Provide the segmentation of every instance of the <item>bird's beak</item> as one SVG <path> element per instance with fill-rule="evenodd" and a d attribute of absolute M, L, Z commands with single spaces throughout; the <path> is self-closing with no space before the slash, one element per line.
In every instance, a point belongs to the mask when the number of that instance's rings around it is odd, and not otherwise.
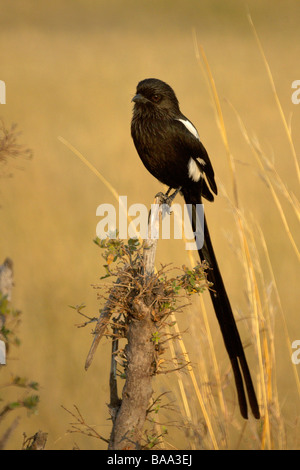
<path fill-rule="evenodd" d="M 145 103 L 147 101 L 146 98 L 145 98 L 140 94 L 139 93 L 137 94 L 133 97 L 132 102 L 137 103 Z"/>

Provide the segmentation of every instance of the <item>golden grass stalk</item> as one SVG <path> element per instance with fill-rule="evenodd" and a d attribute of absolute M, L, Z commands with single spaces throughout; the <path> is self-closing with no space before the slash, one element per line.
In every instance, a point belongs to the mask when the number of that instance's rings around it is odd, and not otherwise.
<path fill-rule="evenodd" d="M 264 64 L 266 68 L 271 87 L 275 100 L 277 106 L 282 120 L 285 131 L 286 132 L 291 151 L 295 166 L 296 172 L 298 178 L 298 182 L 300 182 L 300 170 L 295 148 L 293 142 L 290 126 L 288 124 L 283 111 L 276 89 L 276 88 L 270 67 L 267 60 L 260 40 L 250 14 L 248 14 L 248 20 L 259 48 Z"/>
<path fill-rule="evenodd" d="M 205 421 L 212 443 L 214 450 L 218 450 L 219 448 L 216 437 L 214 432 L 209 413 L 207 412 L 207 408 L 197 382 L 197 380 L 192 366 L 188 365 L 188 369 L 189 375 L 191 379 L 197 399 Z M 180 331 L 174 314 L 172 313 L 171 318 L 174 322 L 175 331 L 179 336 L 179 343 L 183 356 L 188 363 L 190 362 L 189 356 L 185 347 L 184 341 L 180 337 Z"/>
<path fill-rule="evenodd" d="M 286 448 L 286 437 L 279 402 L 276 381 L 275 350 L 271 299 L 267 292 L 266 282 L 263 275 L 262 265 L 257 254 L 258 252 L 253 230 L 239 206 L 237 190 L 235 167 L 233 161 L 233 157 L 229 148 L 225 125 L 215 83 L 206 57 L 202 47 L 198 47 L 196 38 L 194 34 L 194 42 L 196 50 L 196 56 L 207 79 L 215 106 L 217 121 L 228 159 L 232 182 L 234 201 L 231 205 L 236 222 L 243 256 L 243 263 L 248 289 L 248 295 L 254 318 L 253 325 L 253 338 L 255 342 L 258 358 L 260 379 L 258 383 L 258 391 L 263 407 L 263 425 L 260 440 L 260 449 L 271 449 L 275 447 Z M 296 214 L 298 221 L 300 217 L 299 203 L 294 194 L 290 193 L 274 166 L 262 151 L 257 141 L 251 140 L 236 110 L 242 134 L 255 155 L 261 174 L 269 189 L 281 218 L 285 230 L 299 261 L 299 252 L 294 239 L 289 228 L 285 214 L 276 191 L 280 190 Z M 279 307 L 284 327 L 284 332 L 290 357 L 292 353 L 290 340 L 284 315 L 266 242 L 260 227 L 258 225 L 259 243 L 263 248 L 269 272 L 271 276 L 273 290 Z M 250 17 L 249 18 L 252 27 L 267 69 L 272 88 L 285 130 L 288 136 L 298 178 L 299 178 L 299 169 L 290 129 L 286 121 L 275 87 L 270 68 L 264 55 L 262 47 Z M 300 395 L 300 384 L 296 366 L 292 365 L 298 392 Z M 270 174 L 274 177 L 275 185 L 271 179 Z"/>
<path fill-rule="evenodd" d="M 222 414 L 226 423 L 227 419 L 227 412 L 224 400 L 222 389 L 222 384 L 220 372 L 215 350 L 212 336 L 211 331 L 209 324 L 207 311 L 205 305 L 202 294 L 199 299 L 201 310 L 203 323 L 205 328 L 206 336 L 209 346 L 209 351 L 213 366 L 215 381 L 217 387 L 217 391 Z M 190 250 L 188 253 L 191 265 L 194 266 L 196 263 L 194 259 L 193 255 Z M 206 372 L 205 363 L 201 369 L 201 375 L 202 375 L 204 368 Z M 206 375 L 207 378 L 207 372 Z"/>
<path fill-rule="evenodd" d="M 229 147 L 227 135 L 220 102 L 214 80 L 204 51 L 202 47 L 198 47 L 197 41 L 194 34 L 194 42 L 197 53 L 196 56 L 208 80 L 215 105 L 218 125 L 228 158 L 231 175 L 234 199 L 233 212 L 235 217 L 243 255 L 243 263 L 248 289 L 250 303 L 252 307 L 253 316 L 254 336 L 258 358 L 260 374 L 259 390 L 262 400 L 264 413 L 263 422 L 263 427 L 261 441 L 261 449 L 267 448 L 271 449 L 273 446 L 271 435 L 269 409 L 268 404 L 273 396 L 272 364 L 267 335 L 265 328 L 265 320 L 263 314 L 262 304 L 258 284 L 247 238 L 247 223 L 239 207 L 235 167 L 232 154 Z M 274 190 L 271 192 L 277 204 L 280 203 Z M 286 222 L 283 211 L 281 211 L 282 220 Z M 290 231 L 285 223 L 285 227 L 290 238 Z M 203 66 L 200 60 L 200 55 L 202 58 Z M 271 185 L 269 187 L 273 189 Z"/>
<path fill-rule="evenodd" d="M 214 346 L 206 310 L 202 295 L 199 296 L 200 305 L 200 309 L 202 316 L 202 320 L 205 327 L 206 337 L 208 341 L 210 357 L 211 357 L 213 365 L 215 380 L 217 387 L 219 401 L 225 422 L 227 415 L 222 389 L 221 377 Z M 189 366 L 188 370 L 194 390 L 205 420 L 211 439 L 214 449 L 220 448 L 220 445 L 218 445 L 216 436 L 213 430 L 212 417 L 212 411 L 209 407 L 210 402 L 213 402 L 213 396 L 200 390 L 195 374 L 191 366 Z M 182 353 L 188 363 L 191 362 L 183 340 L 179 332 L 175 314 L 172 314 L 172 317 L 175 322 L 176 336 L 176 340 L 179 344 Z M 200 369 L 199 372 L 202 383 L 208 383 L 209 382 L 206 364 L 204 360 L 200 356 L 198 363 Z M 188 392 L 185 391 L 183 382 L 179 382 L 179 386 L 187 417 L 189 419 L 191 418 L 187 398 Z M 191 266 L 194 266 L 199 262 L 194 259 L 192 252 L 188 250 L 188 255 Z M 174 349 L 170 341 L 170 346 L 173 357 L 175 357 Z M 222 439 L 221 443 L 223 447 L 226 446 L 226 440 Z M 184 234 L 184 230 L 182 229 L 184 244 L 187 241 Z M 178 220 L 178 224 L 183 222 Z"/>
<path fill-rule="evenodd" d="M 289 352 L 290 358 L 293 352 L 291 346 L 292 342 L 290 338 L 287 325 L 282 306 L 281 300 L 279 294 L 275 276 L 274 273 L 267 245 L 261 226 L 257 225 L 261 240 L 261 242 L 264 252 L 272 282 L 272 286 L 275 294 L 281 317 L 283 324 L 287 347 Z M 296 365 L 291 361 L 292 366 L 295 380 L 299 397 L 300 400 L 300 381 Z"/>
<path fill-rule="evenodd" d="M 262 349 L 260 342 L 259 326 L 258 311 L 261 311 L 261 307 L 254 269 L 252 263 L 244 227 L 239 209 L 239 205 L 235 166 L 233 156 L 230 150 L 222 110 L 215 83 L 205 52 L 202 46 L 198 46 L 197 41 L 194 35 L 194 43 L 197 51 L 196 56 L 201 65 L 200 54 L 202 58 L 205 68 L 216 109 L 219 127 L 222 139 L 225 147 L 230 169 L 235 205 L 235 213 L 240 241 L 244 254 L 244 265 L 247 276 L 248 285 L 250 289 L 252 300 L 253 313 L 256 320 L 256 332 L 255 336 L 257 343 L 257 349 L 258 353 L 261 378 L 264 377 Z M 263 449 L 266 441 L 269 449 L 271 445 L 269 421 L 267 402 L 266 388 L 264 385 L 262 389 L 265 412 L 264 428 L 262 445 Z M 267 351 L 265 348 L 265 357 L 267 357 Z"/>
<path fill-rule="evenodd" d="M 215 105 L 217 122 L 225 148 L 231 173 L 231 178 L 234 198 L 236 206 L 238 207 L 238 198 L 237 185 L 235 175 L 236 171 L 235 167 L 235 163 L 230 148 L 227 136 L 224 119 L 221 106 L 216 87 L 214 78 L 208 61 L 204 50 L 202 46 L 198 44 L 197 38 L 195 30 L 193 30 L 193 36 L 195 53 L 197 61 L 201 68 L 204 73 L 205 78 L 208 79 L 210 94 L 211 92 L 212 99 Z M 203 62 L 201 62 L 201 57 Z"/>
<path fill-rule="evenodd" d="M 268 403 L 268 389 L 270 393 L 270 388 L 272 383 L 270 379 L 272 371 L 271 372 L 269 356 L 268 345 L 265 333 L 265 329 L 264 320 L 258 284 L 247 238 L 245 224 L 246 224 L 246 220 L 242 218 L 240 211 L 237 217 L 237 222 L 239 229 L 240 241 L 243 248 L 244 260 L 244 267 L 250 295 L 249 298 L 251 303 L 254 319 L 254 339 L 256 343 L 256 348 L 258 356 L 260 375 L 260 387 L 264 409 L 264 417 L 262 439 L 262 449 L 264 449 L 267 442 L 267 448 L 271 450 L 270 421 Z M 260 330 L 262 333 L 262 340 L 260 336 Z"/>
<path fill-rule="evenodd" d="M 249 302 L 251 306 L 253 321 L 251 326 L 253 341 L 256 347 L 258 359 L 260 379 L 258 383 L 258 390 L 259 402 L 262 402 L 264 411 L 261 444 L 261 449 L 272 448 L 271 441 L 270 419 L 268 403 L 270 403 L 273 395 L 272 390 L 272 371 L 268 338 L 266 324 L 259 286 L 259 284 L 256 273 L 256 267 L 254 267 L 253 250 L 249 248 L 255 246 L 255 242 L 251 228 L 246 218 L 241 210 L 237 209 L 231 201 L 222 184 L 217 182 L 227 200 L 234 215 L 240 240 L 242 259 L 242 264 L 244 269 Z"/>
<path fill-rule="evenodd" d="M 58 140 L 61 142 L 70 150 L 86 165 L 109 190 L 113 195 L 117 201 L 118 203 L 119 201 L 119 195 L 115 189 L 109 182 L 92 164 L 87 158 L 83 156 L 83 154 L 64 138 L 60 136 L 58 136 Z"/>
<path fill-rule="evenodd" d="M 238 120 L 239 125 L 244 138 L 250 147 L 255 157 L 261 172 L 265 181 L 266 182 L 279 213 L 283 226 L 299 261 L 300 259 L 300 253 L 297 246 L 290 229 L 283 209 L 273 184 L 262 162 L 262 158 L 263 154 L 257 142 L 252 141 L 249 136 L 245 126 L 242 120 L 235 109 L 232 104 L 230 104 L 236 115 Z M 300 213 L 295 202 L 295 198 L 292 198 L 286 187 L 281 181 L 281 179 L 278 180 L 282 183 L 280 187 L 283 193 L 291 204 L 298 218 L 300 217 Z M 274 169 L 275 175 L 278 174 Z"/>
<path fill-rule="evenodd" d="M 182 402 L 183 409 L 183 413 L 186 417 L 186 419 L 184 419 L 185 424 L 188 425 L 193 422 L 192 414 L 190 408 L 187 393 L 185 389 L 185 386 L 181 375 L 179 371 L 177 370 L 176 372 L 178 384 Z M 178 362 L 176 358 L 176 355 L 174 345 L 174 339 L 172 335 L 170 342 L 169 340 L 168 344 L 171 354 L 171 356 L 176 366 L 178 366 Z M 196 447 L 194 442 L 190 443 L 192 450 L 196 450 Z M 176 318 L 175 320 L 175 315 L 173 314 L 174 321 L 177 322 Z M 169 332 L 170 334 L 170 329 Z"/>
<path fill-rule="evenodd" d="M 78 157 L 96 176 L 108 189 L 112 194 L 116 200 L 121 206 L 124 213 L 127 217 L 128 221 L 131 222 L 132 220 L 130 216 L 128 215 L 127 210 L 119 196 L 118 192 L 116 190 L 107 179 L 103 176 L 101 172 L 95 168 L 89 160 L 70 143 L 64 138 L 58 135 L 58 140 L 62 143 Z M 135 227 L 135 231 L 138 239 L 141 240 L 140 236 Z"/>

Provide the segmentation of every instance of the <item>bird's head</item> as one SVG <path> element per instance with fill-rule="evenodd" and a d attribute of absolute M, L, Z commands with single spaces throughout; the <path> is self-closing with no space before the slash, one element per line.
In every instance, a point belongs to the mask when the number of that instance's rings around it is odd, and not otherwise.
<path fill-rule="evenodd" d="M 146 110 L 159 112 L 159 111 L 171 116 L 180 113 L 178 100 L 172 88 L 166 83 L 158 79 L 149 78 L 143 80 L 138 83 L 136 93 L 132 100 L 134 103 L 134 110 Z"/>

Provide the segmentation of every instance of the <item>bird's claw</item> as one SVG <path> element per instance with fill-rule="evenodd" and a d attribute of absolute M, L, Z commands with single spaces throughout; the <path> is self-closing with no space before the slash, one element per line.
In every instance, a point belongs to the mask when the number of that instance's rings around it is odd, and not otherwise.
<path fill-rule="evenodd" d="M 164 205 L 169 206 L 169 210 L 168 208 L 167 212 L 170 213 L 170 208 L 173 202 L 173 201 L 180 190 L 181 188 L 176 189 L 173 193 L 174 194 L 169 195 L 170 189 L 169 187 L 169 189 L 165 194 L 161 192 L 157 193 L 155 197 L 156 198 L 158 198 L 160 203 Z"/>

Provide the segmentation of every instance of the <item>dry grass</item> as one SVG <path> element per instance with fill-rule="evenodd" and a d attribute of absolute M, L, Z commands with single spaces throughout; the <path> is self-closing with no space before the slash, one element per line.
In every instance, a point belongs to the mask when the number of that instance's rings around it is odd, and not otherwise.
<path fill-rule="evenodd" d="M 274 311 L 279 310 L 288 353 L 291 358 L 292 351 L 290 338 L 265 239 L 260 225 L 247 212 L 247 208 L 239 206 L 235 163 L 229 144 L 221 105 L 213 76 L 203 47 L 199 45 L 194 31 L 194 42 L 197 59 L 207 77 L 216 110 L 217 122 L 228 158 L 228 163 L 231 175 L 233 199 L 232 201 L 221 184 L 222 193 L 226 198 L 234 216 L 240 241 L 241 259 L 247 284 L 248 302 L 252 313 L 249 324 L 250 338 L 251 344 L 255 347 L 259 371 L 257 385 L 261 406 L 262 422 L 250 429 L 250 437 L 255 449 L 287 449 L 287 432 L 280 404 L 276 378 L 276 351 L 274 326 L 275 322 Z M 211 441 L 207 447 L 215 449 L 228 448 L 229 435 L 224 434 L 224 425 L 228 432 L 228 425 L 234 425 L 224 403 L 221 387 L 222 387 L 214 349 L 211 345 L 211 335 L 208 327 L 206 333 L 210 347 L 211 362 L 215 365 L 214 369 L 220 400 L 218 413 L 216 416 L 212 390 L 210 387 L 210 396 L 200 391 L 191 367 L 190 372 L 195 394 L 194 400 L 198 399 L 207 428 L 207 433 Z M 299 220 L 299 202 L 294 194 L 291 194 L 270 159 L 265 155 L 256 139 L 250 138 L 240 117 L 237 116 L 242 134 L 255 156 L 261 176 L 266 183 L 281 217 L 283 228 L 295 252 L 296 258 L 299 259 L 299 252 L 285 216 L 278 194 L 284 194 Z M 249 21 L 259 46 L 267 70 L 275 100 L 290 144 L 291 156 L 295 164 L 297 178 L 300 174 L 293 139 L 278 97 L 270 68 L 250 15 Z M 207 366 L 199 360 L 199 382 L 207 382 Z M 292 364 L 295 380 L 295 387 L 298 391 L 298 401 L 300 397 L 299 379 L 296 366 Z M 238 440 L 238 446 L 243 447 L 249 438 L 244 429 Z M 187 395 L 180 380 L 179 385 L 183 402 L 188 403 Z M 185 415 L 191 426 L 196 426 L 189 408 Z M 267 280 L 264 276 L 262 267 L 267 264 L 269 271 Z M 207 326 L 206 308 L 202 308 L 204 324 Z M 259 257 L 259 250 L 263 246 L 264 256 Z M 187 355 L 185 347 L 181 344 L 182 352 Z M 214 407 L 209 406 L 213 400 Z M 203 395 L 206 399 L 204 406 Z M 267 284 L 271 280 L 271 286 Z"/>
<path fill-rule="evenodd" d="M 207 78 L 216 111 L 217 123 L 228 158 L 228 164 L 231 175 L 233 201 L 228 195 L 223 185 L 219 185 L 233 214 L 240 241 L 241 260 L 247 285 L 247 292 L 251 315 L 247 321 L 250 333 L 249 340 L 255 348 L 258 366 L 257 385 L 262 416 L 260 424 L 245 425 L 234 448 L 249 448 L 249 440 L 251 440 L 253 449 L 287 449 L 287 429 L 280 402 L 276 376 L 276 355 L 277 349 L 275 343 L 275 312 L 279 310 L 283 335 L 286 341 L 286 348 L 290 358 L 292 353 L 290 338 L 264 234 L 259 224 L 247 211 L 246 207 L 239 205 L 235 163 L 230 147 L 220 101 L 214 79 L 203 47 L 199 45 L 194 31 L 194 41 L 197 59 Z M 198 360 L 198 382 L 191 367 L 189 371 L 194 389 L 194 393 L 187 393 L 183 385 L 182 378 L 179 378 L 179 386 L 186 416 L 186 420 L 192 429 L 198 426 L 190 410 L 191 400 L 198 401 L 205 422 L 207 435 L 200 436 L 201 443 L 206 448 L 218 449 L 227 448 L 230 441 L 229 428 L 235 424 L 222 395 L 222 382 L 216 360 L 215 351 L 212 345 L 205 307 L 202 302 L 203 321 L 206 328 L 206 334 L 218 392 L 214 392 L 210 384 L 209 391 L 199 387 L 197 383 L 209 383 L 206 363 Z M 266 182 L 282 221 L 282 227 L 295 252 L 296 258 L 299 259 L 299 252 L 278 196 L 284 194 L 299 221 L 299 202 L 294 194 L 290 192 L 278 173 L 275 166 L 263 152 L 258 141 L 249 137 L 245 127 L 235 109 L 233 109 L 237 116 L 242 135 L 254 154 L 260 173 L 260 177 Z M 296 166 L 296 176 L 298 176 L 298 168 L 294 142 L 278 97 L 270 68 L 250 15 L 249 21 L 252 28 L 266 67 L 277 106 L 290 144 L 291 156 Z M 299 379 L 295 365 L 290 364 L 294 372 L 295 388 L 298 392 L 298 402 L 300 397 Z M 182 339 L 180 345 L 183 353 L 189 361 Z M 216 394 L 220 398 L 217 413 L 215 398 Z M 197 448 L 196 443 L 191 440 L 191 448 Z M 269 271 L 265 278 L 264 274 L 266 264 Z M 263 248 L 263 256 L 258 255 L 261 248 Z"/>
<path fill-rule="evenodd" d="M 291 341 L 300 338 L 297 243 L 299 218 L 298 181 L 295 156 L 298 148 L 299 108 L 291 103 L 291 82 L 299 77 L 295 76 L 300 44 L 297 22 L 298 3 L 291 0 L 280 6 L 254 0 L 250 6 L 258 37 L 254 36 L 245 11 L 234 2 L 228 2 L 227 12 L 218 8 L 217 2 L 208 1 L 189 5 L 177 0 L 170 13 L 158 4 L 154 10 L 131 2 L 117 19 L 111 6 L 101 2 L 94 13 L 92 2 L 77 2 L 70 19 L 67 0 L 61 7 L 55 2 L 38 12 L 30 1 L 17 18 L 11 5 L 2 16 L 1 41 L 7 46 L 1 50 L 1 79 L 7 83 L 7 104 L 0 109 L 5 122 L 17 122 L 23 133 L 22 140 L 33 150 L 34 159 L 22 162 L 22 171 L 14 171 L 13 179 L 1 179 L 0 256 L 14 258 L 16 280 L 14 304 L 23 311 L 21 355 L 10 366 L 14 372 L 20 369 L 42 386 L 39 416 L 24 418 L 11 443 L 12 448 L 21 447 L 23 430 L 30 436 L 40 429 L 48 433 L 48 447 L 53 448 L 72 448 L 73 440 L 67 433 L 69 418 L 62 408 L 77 405 L 88 423 L 101 435 L 107 435 L 111 429 L 105 404 L 108 400 L 109 343 L 102 343 L 89 373 L 84 372 L 84 362 L 92 337 L 73 327 L 76 320 L 68 306 L 85 302 L 92 317 L 99 310 L 95 293 L 90 287 L 101 275 L 101 262 L 92 243 L 95 234 L 97 206 L 103 202 L 116 203 L 111 188 L 128 196 L 128 203 L 142 202 L 148 205 L 160 187 L 138 162 L 129 134 L 131 111 L 130 100 L 138 80 L 151 75 L 164 79 L 176 89 L 183 110 L 196 125 L 211 157 L 218 179 L 220 194 L 215 203 L 205 206 L 217 255 L 254 375 L 263 417 L 260 424 L 251 419 L 245 424 L 239 417 L 231 372 L 210 302 L 202 295 L 177 321 L 178 330 L 186 332 L 169 356 L 187 354 L 192 366 L 189 370 L 168 375 L 155 383 L 157 393 L 172 389 L 178 412 L 159 415 L 160 423 L 170 422 L 164 444 L 165 448 L 298 448 L 299 383 L 297 366 L 291 363 Z M 156 259 L 176 265 L 192 262 L 179 241 L 162 242 Z M 58 140 L 60 135 L 90 162 L 112 187 L 107 187 Z M 195 56 L 192 32 L 193 27 L 206 55 Z M 76 441 L 81 448 L 97 447 L 95 443 L 80 435 Z M 293 116 L 292 127 L 288 124 L 291 112 Z"/>

